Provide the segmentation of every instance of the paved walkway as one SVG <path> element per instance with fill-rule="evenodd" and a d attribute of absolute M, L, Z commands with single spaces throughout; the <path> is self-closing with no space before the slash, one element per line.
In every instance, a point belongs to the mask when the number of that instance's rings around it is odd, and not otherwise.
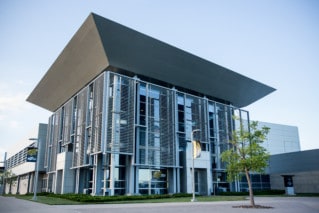
<path fill-rule="evenodd" d="M 253 212 L 264 213 L 319 213 L 319 197 L 259 197 L 255 198 L 256 204 L 260 205 L 271 206 L 271 209 L 252 209 L 234 208 L 232 207 L 245 204 L 249 204 L 249 201 L 236 201 L 214 202 L 165 203 L 147 204 L 106 204 L 84 205 L 61 205 L 51 206 L 30 201 L 22 200 L 11 197 L 4 197 L 0 196 L 0 213 L 13 213 L 17 212 L 28 213 L 76 213 L 84 213 L 88 212 L 99 213 L 106 213 L 110 212 L 115 213 L 198 213 L 196 212 L 205 213 L 211 213 L 215 212 L 230 213 Z"/>

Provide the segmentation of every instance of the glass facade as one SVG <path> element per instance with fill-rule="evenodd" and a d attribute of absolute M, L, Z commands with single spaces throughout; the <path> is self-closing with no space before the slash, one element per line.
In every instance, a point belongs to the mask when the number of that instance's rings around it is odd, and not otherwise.
<path fill-rule="evenodd" d="M 155 169 L 139 169 L 139 179 L 138 177 L 139 193 L 142 194 L 167 194 L 167 170 L 163 169 L 157 169 L 153 168 Z"/>
<path fill-rule="evenodd" d="M 270 184 L 270 176 L 266 174 L 251 174 L 250 177 L 252 184 L 253 189 L 257 191 L 268 190 L 270 190 L 271 189 Z M 242 176 L 240 181 L 239 183 L 240 187 L 240 191 L 246 192 L 249 191 L 247 180 L 246 176 Z"/>
<path fill-rule="evenodd" d="M 173 102 L 172 91 L 153 85 L 142 83 L 137 83 L 137 89 L 136 130 L 136 150 L 135 163 L 138 165 L 147 167 L 151 166 L 154 167 L 167 166 L 169 167 L 176 166 L 176 159 L 173 129 L 173 115 L 172 110 Z"/>
<path fill-rule="evenodd" d="M 142 80 L 136 77 L 129 77 L 108 71 L 104 72 L 71 98 L 49 118 L 45 165 L 53 180 L 45 184 L 54 191 L 77 193 L 91 193 L 95 195 L 138 194 L 160 194 L 184 192 L 189 193 L 191 189 L 191 161 L 192 157 L 191 138 L 201 141 L 202 156 L 195 163 L 196 180 L 196 192 L 200 194 L 209 194 L 219 187 L 232 188 L 226 183 L 225 174 L 225 166 L 220 160 L 220 153 L 228 148 L 228 142 L 234 129 L 238 127 L 238 121 L 234 121 L 233 116 L 235 115 L 244 121 L 249 122 L 248 112 L 241 110 L 230 105 L 226 105 L 204 97 L 200 97 Z M 70 181 L 75 182 L 66 190 L 62 187 Z M 64 171 L 63 175 L 55 176 L 55 171 Z M 199 131 L 192 135 L 193 129 Z M 65 184 L 57 184 L 61 181 Z M 63 188 L 58 190 L 57 186 Z"/>

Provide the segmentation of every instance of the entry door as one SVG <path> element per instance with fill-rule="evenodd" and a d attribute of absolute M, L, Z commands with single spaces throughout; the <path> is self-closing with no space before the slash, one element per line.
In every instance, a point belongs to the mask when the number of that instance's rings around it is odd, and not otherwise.
<path fill-rule="evenodd" d="M 195 181 L 194 179 L 195 185 L 195 193 L 198 194 L 203 195 L 207 195 L 207 173 L 205 169 L 195 169 L 195 173 L 194 175 Z"/>
<path fill-rule="evenodd" d="M 196 194 L 200 194 L 200 172 L 197 170 L 195 170 L 194 179 L 195 177 L 195 192 Z"/>

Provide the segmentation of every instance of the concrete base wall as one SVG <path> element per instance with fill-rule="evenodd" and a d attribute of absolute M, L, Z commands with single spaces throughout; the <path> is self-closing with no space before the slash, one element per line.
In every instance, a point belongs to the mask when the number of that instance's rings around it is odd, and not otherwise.
<path fill-rule="evenodd" d="M 310 172 L 289 173 L 289 175 L 294 175 L 293 177 L 294 191 L 296 193 L 319 193 L 319 171 L 312 171 Z M 271 189 L 274 189 L 285 190 L 283 177 L 280 175 L 287 175 L 285 174 L 272 174 L 270 175 Z"/>

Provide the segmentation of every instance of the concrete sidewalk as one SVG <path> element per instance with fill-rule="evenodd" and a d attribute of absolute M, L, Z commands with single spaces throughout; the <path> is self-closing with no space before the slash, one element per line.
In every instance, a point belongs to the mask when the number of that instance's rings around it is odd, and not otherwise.
<path fill-rule="evenodd" d="M 68 213 L 73 212 L 83 213 L 87 212 L 102 213 L 108 212 L 117 213 L 190 213 L 194 212 L 207 213 L 217 212 L 228 213 L 254 212 L 263 213 L 263 212 L 270 213 L 319 213 L 319 197 L 255 197 L 256 204 L 274 207 L 270 209 L 254 209 L 232 208 L 235 206 L 249 204 L 249 201 L 235 201 L 213 202 L 165 203 L 159 203 L 151 204 L 153 203 L 137 204 L 105 204 L 83 205 L 63 205 L 51 206 L 18 199 L 11 197 L 4 197 L 0 196 L 0 213 L 12 212 L 35 213 L 41 212 L 50 213 Z"/>
<path fill-rule="evenodd" d="M 8 197 L 0 196 L 0 213 L 72 213 L 77 212 L 71 209 L 67 209 L 59 208 L 59 206 L 52 206 L 35 202 L 14 198 L 16 197 Z"/>

